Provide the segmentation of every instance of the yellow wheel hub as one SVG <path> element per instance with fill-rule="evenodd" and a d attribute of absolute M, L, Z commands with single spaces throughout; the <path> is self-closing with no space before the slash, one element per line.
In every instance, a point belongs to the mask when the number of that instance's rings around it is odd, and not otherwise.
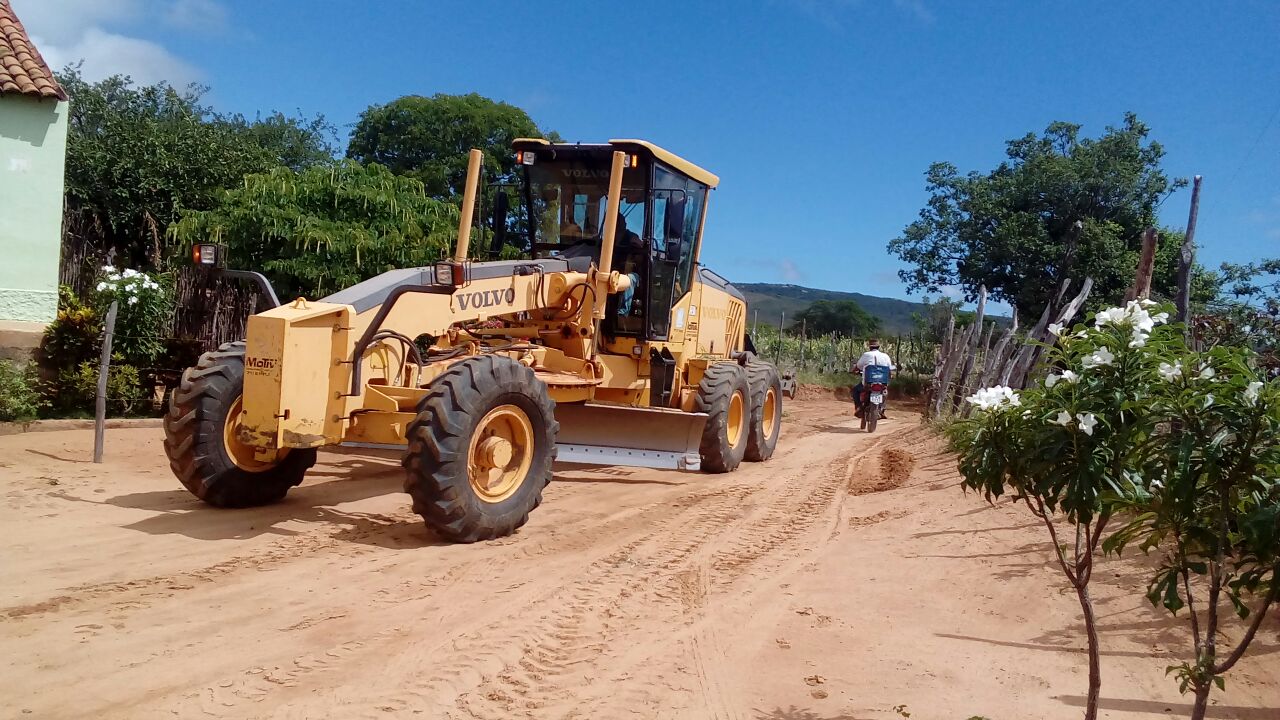
<path fill-rule="evenodd" d="M 727 422 L 727 430 L 729 445 L 736 448 L 744 434 L 746 416 L 745 409 L 746 402 L 742 394 L 734 391 L 730 401 Z"/>
<path fill-rule="evenodd" d="M 767 390 L 763 406 L 763 432 L 765 439 L 772 436 L 776 425 L 777 395 L 774 388 L 771 385 Z"/>
<path fill-rule="evenodd" d="M 260 460 L 257 456 L 259 449 L 241 442 L 237 435 L 242 413 L 242 397 L 237 397 L 230 407 L 224 423 L 224 430 L 223 434 L 224 446 L 228 456 L 237 467 L 248 472 L 263 472 L 276 466 L 289 452 L 288 448 L 281 449 L 276 451 L 274 457 L 268 460 Z"/>
<path fill-rule="evenodd" d="M 529 474 L 535 452 L 533 426 L 525 412 L 515 405 L 502 405 L 490 411 L 481 419 L 471 440 L 468 452 L 468 474 L 472 489 L 481 500 L 492 503 L 501 502 L 515 493 Z"/>

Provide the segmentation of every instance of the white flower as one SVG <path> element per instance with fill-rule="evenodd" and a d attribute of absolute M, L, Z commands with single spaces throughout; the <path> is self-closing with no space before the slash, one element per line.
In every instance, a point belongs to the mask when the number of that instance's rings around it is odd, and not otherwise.
<path fill-rule="evenodd" d="M 1055 419 L 1051 420 L 1052 423 L 1064 426 L 1069 426 L 1072 421 L 1072 417 L 1070 413 L 1065 411 L 1060 411 Z"/>
<path fill-rule="evenodd" d="M 115 268 L 111 265 L 104 265 L 101 270 L 105 273 L 115 273 Z"/>
<path fill-rule="evenodd" d="M 1080 339 L 1087 337 L 1087 331 L 1082 329 L 1082 330 L 1075 332 L 1071 337 L 1075 338 Z"/>
<path fill-rule="evenodd" d="M 981 410 L 998 410 L 1006 406 L 1015 407 L 1021 404 L 1020 397 L 1013 389 L 1005 386 L 995 386 L 979 390 L 965 399 Z"/>
<path fill-rule="evenodd" d="M 1057 374 L 1049 374 L 1045 379 L 1044 384 L 1046 388 L 1051 388 L 1055 386 L 1062 378 L 1062 376 Z"/>
<path fill-rule="evenodd" d="M 1106 346 L 1098 348 L 1094 353 L 1083 358 L 1082 363 L 1085 369 L 1110 365 L 1114 362 L 1115 356 Z"/>
<path fill-rule="evenodd" d="M 136 270 L 130 269 L 125 269 L 123 272 L 123 277 L 130 278 L 138 276 L 140 274 Z"/>
<path fill-rule="evenodd" d="M 1069 384 L 1075 384 L 1079 382 L 1080 376 L 1072 370 L 1064 370 L 1062 374 L 1062 379 Z"/>
<path fill-rule="evenodd" d="M 1126 311 L 1122 308 L 1114 307 L 1097 312 L 1095 316 L 1095 323 L 1099 328 L 1109 324 L 1119 324 L 1127 319 Z"/>
<path fill-rule="evenodd" d="M 1151 317 L 1153 321 L 1158 324 L 1164 323 L 1168 321 L 1169 315 L 1167 312 L 1161 312 Z"/>
<path fill-rule="evenodd" d="M 1084 432 L 1088 435 L 1092 436 L 1094 426 L 1098 423 L 1097 418 L 1091 413 L 1083 413 L 1076 416 L 1078 421 L 1080 430 Z"/>
<path fill-rule="evenodd" d="M 96 289 L 97 291 L 101 292 L 107 289 L 110 285 L 105 282 L 101 282 L 97 284 Z"/>
<path fill-rule="evenodd" d="M 1129 348 L 1140 348 L 1144 347 L 1149 337 L 1147 333 L 1135 331 L 1133 338 L 1129 344 Z"/>
<path fill-rule="evenodd" d="M 1216 372 L 1212 366 L 1206 363 L 1202 368 L 1199 374 L 1199 379 L 1211 379 L 1215 376 Z"/>
<path fill-rule="evenodd" d="M 1180 361 L 1176 361 L 1172 364 L 1165 362 L 1160 363 L 1158 369 L 1158 373 L 1164 381 L 1175 382 L 1182 374 L 1182 367 Z"/>
<path fill-rule="evenodd" d="M 1263 383 L 1259 381 L 1255 381 L 1249 383 L 1243 394 L 1245 404 L 1251 407 L 1256 405 Z"/>
<path fill-rule="evenodd" d="M 1208 393 L 1205 397 L 1203 408 L 1206 409 L 1210 407 L 1215 403 L 1215 399 L 1212 393 Z"/>
<path fill-rule="evenodd" d="M 1158 304 L 1148 298 L 1144 298 L 1138 302 L 1144 308 L 1148 308 L 1153 307 Z"/>
<path fill-rule="evenodd" d="M 1055 336 L 1061 336 L 1064 330 L 1064 326 L 1060 323 L 1051 323 L 1048 327 L 1048 331 Z"/>
<path fill-rule="evenodd" d="M 128 298 L 127 303 L 130 305 L 134 305 L 138 302 L 138 298 L 135 296 Z"/>

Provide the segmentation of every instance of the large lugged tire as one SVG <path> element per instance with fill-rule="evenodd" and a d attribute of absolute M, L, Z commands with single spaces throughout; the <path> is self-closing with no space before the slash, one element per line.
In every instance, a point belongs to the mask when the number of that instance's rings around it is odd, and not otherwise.
<path fill-rule="evenodd" d="M 434 380 L 407 432 L 408 446 L 402 463 L 407 470 L 404 489 L 412 497 L 413 508 L 435 532 L 447 540 L 468 543 L 510 535 L 527 522 L 529 513 L 540 504 L 542 490 L 551 478 L 559 426 L 555 419 L 555 406 L 545 386 L 529 368 L 505 356 L 483 356 L 460 361 Z"/>
<path fill-rule="evenodd" d="M 202 355 L 196 366 L 185 371 L 177 388 L 170 394 L 168 411 L 164 419 L 164 448 L 173 472 L 187 489 L 205 502 L 218 507 L 249 507 L 273 503 L 283 498 L 290 488 L 299 484 L 316 459 L 316 449 L 284 449 L 272 463 L 255 460 L 253 449 L 240 443 L 235 436 L 234 425 L 239 416 L 243 386 L 245 343 L 236 342 L 222 345 L 218 350 Z"/>
<path fill-rule="evenodd" d="M 751 362 L 745 367 L 752 393 L 748 436 L 744 459 L 753 462 L 765 461 L 771 458 L 776 448 L 781 426 L 783 393 L 780 374 L 772 364 L 765 362 Z"/>
<path fill-rule="evenodd" d="M 751 390 L 745 370 L 736 363 L 720 362 L 709 366 L 699 386 L 696 404 L 698 411 L 709 415 L 700 444 L 701 468 L 704 472 L 721 473 L 735 470 L 744 458 L 747 445 L 751 397 Z"/>

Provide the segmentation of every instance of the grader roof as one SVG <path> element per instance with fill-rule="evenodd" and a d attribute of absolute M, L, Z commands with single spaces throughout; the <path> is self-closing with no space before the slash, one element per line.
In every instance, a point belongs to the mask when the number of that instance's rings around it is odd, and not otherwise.
<path fill-rule="evenodd" d="M 531 138 L 518 138 L 512 144 L 517 147 L 544 146 L 559 148 L 603 148 L 610 147 L 614 149 L 638 151 L 647 156 L 662 162 L 692 179 L 713 188 L 718 187 L 719 177 L 713 173 L 687 160 L 648 141 L 636 139 L 610 139 L 607 144 L 553 143 L 543 139 Z"/>

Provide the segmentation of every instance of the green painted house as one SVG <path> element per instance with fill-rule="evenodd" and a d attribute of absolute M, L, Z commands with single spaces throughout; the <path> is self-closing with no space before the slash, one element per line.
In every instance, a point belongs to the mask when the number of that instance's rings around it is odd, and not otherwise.
<path fill-rule="evenodd" d="M 0 356 L 18 357 L 37 346 L 44 327 L 56 317 L 68 111 L 67 96 L 40 55 L 7 0 L 0 0 Z"/>

